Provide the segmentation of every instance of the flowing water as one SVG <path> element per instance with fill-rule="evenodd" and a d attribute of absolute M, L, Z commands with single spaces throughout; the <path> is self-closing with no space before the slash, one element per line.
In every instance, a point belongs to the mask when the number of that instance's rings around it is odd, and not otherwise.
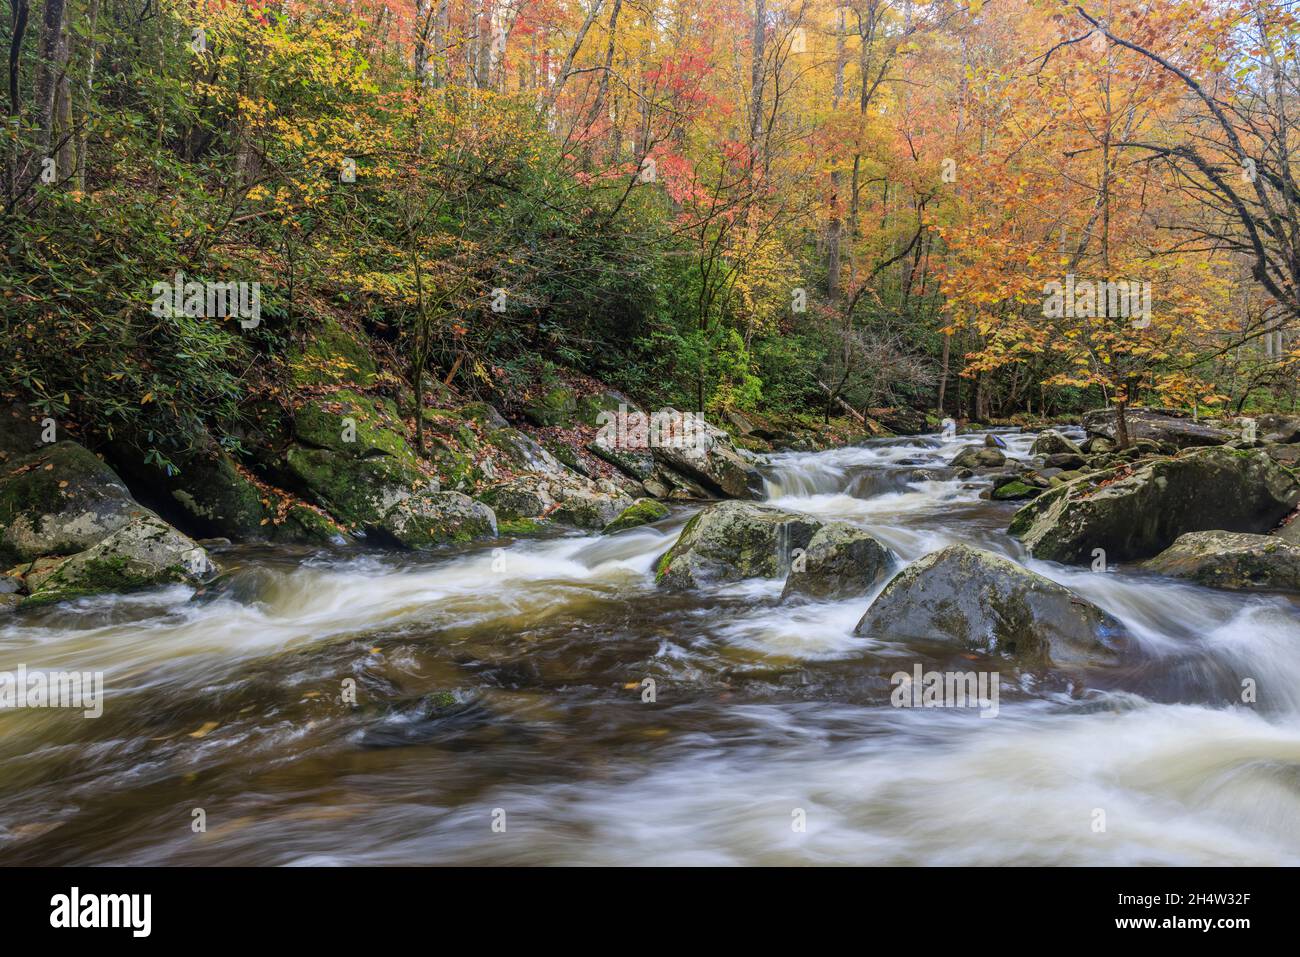
<path fill-rule="evenodd" d="M 233 548 L 218 557 L 232 573 L 220 586 L 87 600 L 0 620 L 0 669 L 103 671 L 106 697 L 101 718 L 61 709 L 0 710 L 0 864 L 1294 864 L 1300 862 L 1300 603 L 1282 596 L 1232 594 L 1154 578 L 1125 568 L 1099 573 L 1030 561 L 1004 532 L 1014 506 L 980 499 L 986 480 L 960 481 L 944 465 L 969 437 L 896 439 L 822 453 L 775 455 L 764 472 L 775 505 L 864 526 L 908 562 L 950 542 L 965 542 L 1012 556 L 1096 602 L 1126 623 L 1136 639 L 1119 668 L 1072 678 L 1005 675 L 997 718 L 981 719 L 977 709 L 891 707 L 889 676 L 937 653 L 852 634 L 871 596 L 841 602 L 780 603 L 780 581 L 750 581 L 682 595 L 660 591 L 651 568 L 694 510 L 683 506 L 660 524 L 607 537 L 569 534 L 542 540 L 488 543 L 424 557 Z M 1013 455 L 1025 456 L 1032 437 L 1004 432 Z M 1242 704 L 1242 679 L 1256 682 L 1258 701 Z"/>

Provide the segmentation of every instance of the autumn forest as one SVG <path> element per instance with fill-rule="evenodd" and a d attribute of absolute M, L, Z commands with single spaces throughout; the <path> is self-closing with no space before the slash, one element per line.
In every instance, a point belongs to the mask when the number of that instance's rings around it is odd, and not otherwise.
<path fill-rule="evenodd" d="M 196 417 L 225 430 L 253 398 L 275 394 L 274 358 L 324 316 L 347 316 L 397 355 L 417 393 L 434 380 L 502 403 L 573 369 L 657 405 L 828 416 L 890 407 L 979 422 L 1135 404 L 1223 413 L 1294 408 L 1300 355 L 1300 211 L 1290 150 L 1296 138 L 1298 22 L 1289 4 L 1254 1 L 1061 3 L 1056 0 L 651 2 L 643 0 L 445 0 L 326 2 L 9 0 L 3 251 L 4 364 L 11 389 L 98 434 L 128 431 L 147 454 L 167 456 L 150 435 L 183 433 Z M 261 322 L 254 329 L 182 314 L 159 321 L 149 310 L 152 285 L 180 274 L 208 281 L 259 283 Z"/>

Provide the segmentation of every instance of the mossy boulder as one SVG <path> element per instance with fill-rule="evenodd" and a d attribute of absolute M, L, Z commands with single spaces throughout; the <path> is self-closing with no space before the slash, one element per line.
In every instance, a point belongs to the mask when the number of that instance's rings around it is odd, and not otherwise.
<path fill-rule="evenodd" d="M 394 505 L 384 517 L 382 522 L 370 530 L 378 539 L 405 548 L 417 550 L 493 537 L 497 535 L 497 519 L 491 508 L 459 492 L 443 491 L 411 496 Z"/>
<path fill-rule="evenodd" d="M 84 550 L 136 518 L 153 514 L 135 501 L 117 474 L 90 451 L 75 442 L 63 441 L 0 465 L 0 567 L 46 555 L 67 555 Z"/>
<path fill-rule="evenodd" d="M 1043 488 L 1027 483 L 1017 478 L 1013 479 L 994 488 L 991 493 L 991 499 L 999 501 L 1012 501 L 1034 498 L 1043 493 Z"/>
<path fill-rule="evenodd" d="M 556 522 L 587 530 L 602 530 L 616 519 L 632 504 L 632 500 L 626 496 L 582 489 L 565 489 L 560 492 L 563 496 L 563 502 L 548 516 Z"/>
<path fill-rule="evenodd" d="M 1191 532 L 1180 536 L 1170 547 L 1143 564 L 1144 568 L 1169 576 L 1186 579 L 1207 586 L 1226 589 L 1245 590 L 1263 589 L 1300 591 L 1300 546 L 1278 536 L 1218 531 Z"/>
<path fill-rule="evenodd" d="M 952 545 L 912 563 L 888 583 L 858 623 L 855 633 L 884 641 L 945 646 L 956 652 L 971 652 L 1007 658 L 1028 669 L 1115 664 L 1129 637 L 1121 623 L 1107 613 L 1058 584 L 1002 556 L 963 545 Z"/>
<path fill-rule="evenodd" d="M 288 508 L 282 520 L 269 526 L 271 540 L 281 543 L 328 545 L 347 545 L 353 540 L 340 525 L 322 512 L 300 503 Z"/>
<path fill-rule="evenodd" d="M 559 384 L 539 389 L 524 402 L 522 409 L 525 418 L 537 426 L 546 427 L 556 426 L 567 427 L 573 424 L 578 410 L 578 401 L 573 389 L 565 385 Z"/>
<path fill-rule="evenodd" d="M 479 500 L 491 507 L 500 521 L 534 519 L 542 515 L 556 503 L 546 482 L 534 475 L 522 475 L 510 481 L 498 484 L 480 492 Z"/>
<path fill-rule="evenodd" d="M 545 447 L 557 461 L 573 472 L 584 477 L 591 477 L 591 471 L 572 446 L 561 442 L 549 442 Z"/>
<path fill-rule="evenodd" d="M 916 435 L 924 433 L 928 426 L 927 419 L 924 413 L 914 409 L 903 407 L 871 409 L 870 415 L 891 432 L 897 435 Z"/>
<path fill-rule="evenodd" d="M 839 600 L 865 595 L 898 560 L 893 552 L 864 530 L 842 522 L 831 522 L 816 531 L 801 557 L 794 560 L 782 593 L 783 599 L 799 596 L 827 600 Z"/>
<path fill-rule="evenodd" d="M 1039 496 L 1016 513 L 1009 529 L 1037 558 L 1068 563 L 1091 563 L 1094 549 L 1103 549 L 1111 562 L 1150 558 L 1168 547 L 1181 535 L 1193 531 L 1218 530 L 1265 533 L 1300 503 L 1300 479 L 1271 460 L 1264 452 L 1215 447 L 1187 451 L 1173 458 L 1151 460 L 1134 468 L 1120 468 L 1093 473 Z"/>
<path fill-rule="evenodd" d="M 205 550 L 192 540 L 152 514 L 134 519 L 89 548 L 42 570 L 29 573 L 24 580 L 30 595 L 23 605 L 41 604 L 104 593 L 118 593 L 177 583 L 196 584 L 213 576 L 217 569 Z"/>
<path fill-rule="evenodd" d="M 474 402 L 463 405 L 458 411 L 459 415 L 463 418 L 477 422 L 481 427 L 489 431 L 509 427 L 509 423 L 499 412 L 495 407 L 485 402 Z"/>
<path fill-rule="evenodd" d="M 377 367 L 364 335 L 349 329 L 333 318 L 325 317 L 313 323 L 306 342 L 292 349 L 289 354 L 289 365 L 292 382 L 296 386 L 308 386 L 349 384 L 366 386 L 372 383 L 377 373 Z"/>
<path fill-rule="evenodd" d="M 819 520 L 773 507 L 744 502 L 723 502 L 705 508 L 689 521 L 675 543 L 660 559 L 656 566 L 656 582 L 669 588 L 689 588 L 716 582 L 734 581 L 754 577 L 777 578 L 789 574 L 794 550 L 807 548 L 813 536 L 823 525 Z"/>
<path fill-rule="evenodd" d="M 283 456 L 283 467 L 289 478 L 313 501 L 350 526 L 380 522 L 394 504 L 430 484 L 407 440 L 404 426 L 392 401 L 369 397 L 347 389 L 330 396 L 311 399 L 296 411 L 294 421 L 294 440 Z"/>
<path fill-rule="evenodd" d="M 506 462 L 514 469 L 550 475 L 560 475 L 569 474 L 558 460 L 533 439 L 516 429 L 507 427 L 493 430 L 486 435 L 487 442 L 497 449 L 503 455 Z"/>
<path fill-rule="evenodd" d="M 612 534 L 630 528 L 637 527 L 655 522 L 667 517 L 669 513 L 668 507 L 653 499 L 643 498 L 636 501 L 625 509 L 612 521 L 604 527 L 603 534 Z"/>
<path fill-rule="evenodd" d="M 634 404 L 628 397 L 614 390 L 603 390 L 582 396 L 577 400 L 576 419 L 582 424 L 593 427 L 601 426 L 609 421 L 610 416 L 616 416 L 621 408 L 629 412 L 636 411 Z"/>

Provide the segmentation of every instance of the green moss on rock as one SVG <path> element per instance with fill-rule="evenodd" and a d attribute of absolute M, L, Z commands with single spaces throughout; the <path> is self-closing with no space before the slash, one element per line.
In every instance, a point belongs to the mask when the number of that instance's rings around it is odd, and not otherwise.
<path fill-rule="evenodd" d="M 668 516 L 669 510 L 665 505 L 652 499 L 643 498 L 636 501 L 628 507 L 603 529 L 603 534 L 612 534 L 630 528 L 652 523 Z"/>

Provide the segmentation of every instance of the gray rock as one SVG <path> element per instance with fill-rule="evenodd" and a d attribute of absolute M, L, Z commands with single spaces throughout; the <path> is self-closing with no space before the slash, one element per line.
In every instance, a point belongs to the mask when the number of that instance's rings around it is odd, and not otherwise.
<path fill-rule="evenodd" d="M 673 441 L 655 443 L 651 450 L 655 459 L 716 493 L 733 498 L 754 499 L 761 493 L 763 485 L 760 474 L 735 448 L 728 434 L 706 422 L 702 417 L 686 418 L 670 408 L 658 414 L 663 420 L 689 423 Z"/>
<path fill-rule="evenodd" d="M 1035 557 L 1069 563 L 1089 563 L 1094 549 L 1103 548 L 1110 562 L 1150 558 L 1169 546 L 1183 533 L 1216 529 L 1260 533 L 1268 532 L 1300 502 L 1300 480 L 1259 451 L 1207 448 L 1182 453 L 1175 458 L 1151 460 L 1128 473 L 1118 470 L 1093 473 L 1042 495 L 1017 511 L 1008 531 L 1021 540 Z"/>
<path fill-rule="evenodd" d="M 799 596 L 821 599 L 839 600 L 863 595 L 869 592 L 897 559 L 893 552 L 863 530 L 842 522 L 832 522 L 819 529 L 812 537 L 800 561 L 796 559 L 787 577 L 782 594 L 783 599 Z"/>
<path fill-rule="evenodd" d="M 591 530 L 602 530 L 621 515 L 632 503 L 631 499 L 625 496 L 579 490 L 563 490 L 563 502 L 550 516 L 554 521 L 579 528 Z"/>
<path fill-rule="evenodd" d="M 1256 433 L 1261 442 L 1288 444 L 1300 443 L 1300 415 L 1265 414 L 1256 417 Z"/>
<path fill-rule="evenodd" d="M 1197 423 L 1188 418 L 1177 417 L 1147 409 L 1133 408 L 1126 411 L 1126 421 L 1130 439 L 1146 439 L 1158 442 L 1166 442 L 1178 449 L 1219 445 L 1237 438 L 1237 434 Z M 1114 409 L 1105 409 L 1086 413 L 1083 418 L 1084 429 L 1091 435 L 1100 436 L 1112 441 L 1117 439 L 1116 413 Z"/>
<path fill-rule="evenodd" d="M 1066 436 L 1052 429 L 1047 429 L 1039 433 L 1031 447 L 1030 452 L 1031 456 L 1043 455 L 1049 456 L 1067 453 L 1077 455 L 1081 454 L 1081 448 Z"/>
<path fill-rule="evenodd" d="M 977 446 L 966 446 L 957 453 L 949 463 L 952 468 L 997 468 L 1003 466 L 1007 461 L 1007 457 L 1000 449 Z"/>
<path fill-rule="evenodd" d="M 497 518 L 490 507 L 459 492 L 443 491 L 410 496 L 393 506 L 379 525 L 370 530 L 379 539 L 404 548 L 417 550 L 497 536 Z"/>
<path fill-rule="evenodd" d="M 1061 586 L 999 555 L 962 545 L 952 545 L 914 562 L 892 579 L 860 620 L 855 633 L 887 641 L 924 644 L 939 641 L 957 650 L 1002 656 L 1031 669 L 1115 664 L 1128 639 L 1122 624 L 1105 612 Z"/>
<path fill-rule="evenodd" d="M 741 502 L 722 502 L 704 509 L 690 520 L 675 543 L 656 564 L 656 582 L 668 587 L 681 588 L 754 577 L 777 578 L 789 573 L 793 549 L 806 549 L 816 531 L 823 527 L 820 521 L 773 507 Z"/>
<path fill-rule="evenodd" d="M 647 449 L 623 449 L 598 439 L 587 445 L 588 451 L 611 464 L 633 478 L 644 481 L 652 476 L 656 467 L 654 457 Z"/>
<path fill-rule="evenodd" d="M 218 569 L 202 547 L 154 515 L 146 514 L 119 528 L 90 548 L 27 574 L 24 582 L 31 595 L 23 605 L 40 604 L 97 594 L 126 592 L 175 583 L 196 584 L 213 576 Z"/>
<path fill-rule="evenodd" d="M 1300 547 L 1279 536 L 1217 531 L 1203 531 L 1183 534 L 1167 549 L 1142 566 L 1165 575 L 1187 579 L 1206 586 L 1238 590 L 1300 590 Z"/>
<path fill-rule="evenodd" d="M 1045 460 L 1046 467 L 1059 468 L 1066 471 L 1079 469 L 1087 466 L 1088 461 L 1082 454 L 1065 452 L 1048 455 Z"/>
<path fill-rule="evenodd" d="M 154 514 L 136 502 L 115 472 L 81 445 L 66 440 L 0 465 L 0 562 L 2 567 L 48 555 L 67 555 L 84 550 L 136 519 Z"/>

